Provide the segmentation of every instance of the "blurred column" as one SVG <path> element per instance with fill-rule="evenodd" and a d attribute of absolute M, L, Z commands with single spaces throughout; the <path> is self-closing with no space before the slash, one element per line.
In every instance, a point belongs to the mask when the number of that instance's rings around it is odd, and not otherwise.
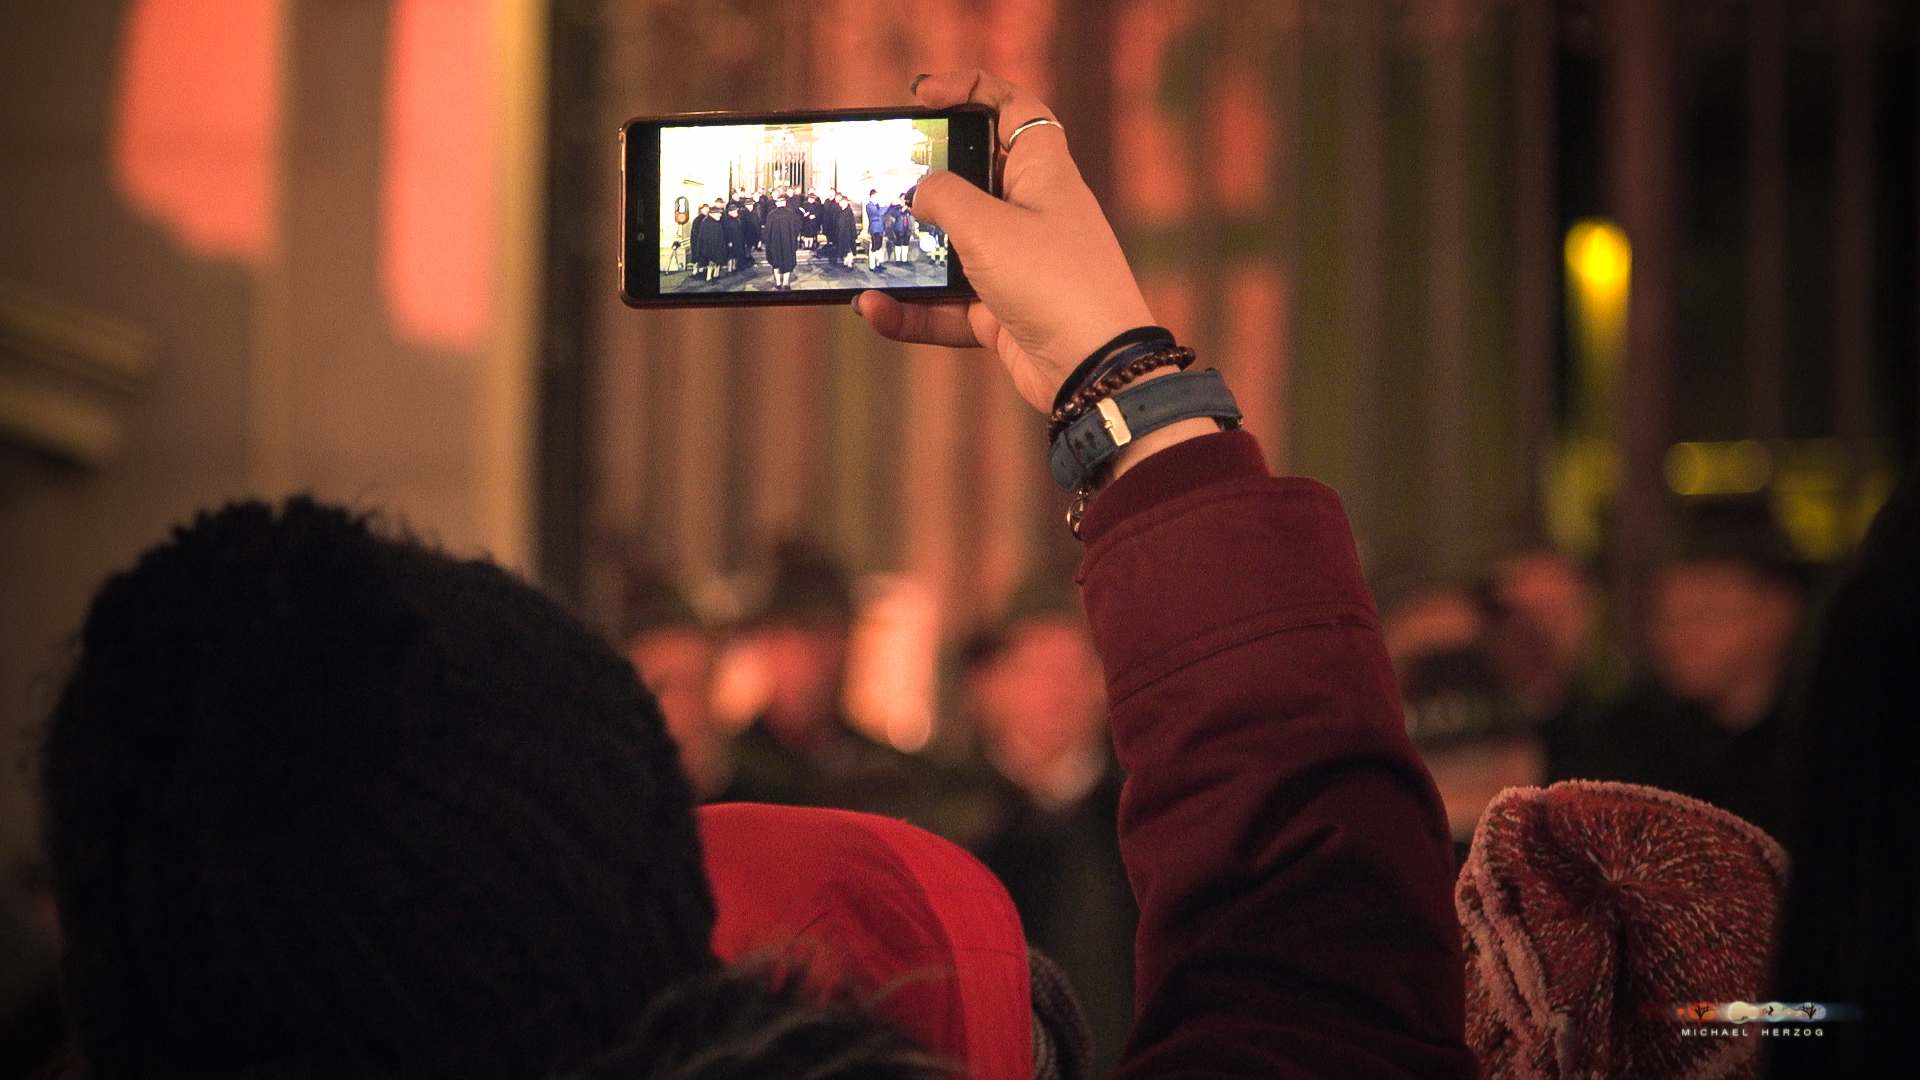
<path fill-rule="evenodd" d="M 808 528 L 810 511 L 821 494 L 819 451 L 830 419 L 824 406 L 825 364 L 825 323 L 830 314 L 814 307 L 767 307 L 752 312 L 757 340 L 746 385 L 752 400 L 748 416 L 751 430 L 745 433 L 753 452 L 749 477 L 751 512 L 747 530 L 754 542 Z"/>
<path fill-rule="evenodd" d="M 1285 78 L 1276 81 L 1275 60 L 1283 41 L 1296 42 L 1300 14 L 1297 3 L 1274 3 L 1226 15 L 1212 26 L 1212 51 L 1217 59 L 1207 94 L 1205 179 L 1209 197 L 1205 220 L 1215 234 L 1207 240 L 1222 256 L 1206 273 L 1218 284 L 1208 293 L 1215 302 L 1208 345 L 1215 352 L 1243 412 L 1245 428 L 1259 439 L 1270 463 L 1278 464 L 1284 457 L 1285 432 L 1281 402 L 1288 361 L 1287 278 L 1277 258 L 1296 203 L 1280 197 L 1275 178 L 1293 128 L 1275 103 L 1284 95 L 1297 102 L 1298 65 L 1296 48 L 1291 91 Z"/>
<path fill-rule="evenodd" d="M 1014 390 L 1001 365 L 978 353 L 963 361 L 979 367 L 984 389 L 976 403 L 980 411 L 970 422 L 972 435 L 962 449 L 962 458 L 977 460 L 981 468 L 977 573 L 970 610 L 956 610 L 956 616 L 984 619 L 999 613 L 1030 572 L 1039 529 L 1064 529 L 1064 525 L 1045 512 L 1045 495 L 1053 487 L 1046 474 L 1044 425 L 1039 413 Z"/>
<path fill-rule="evenodd" d="M 1114 182 L 1111 164 L 1114 119 L 1113 81 L 1107 70 L 1107 58 L 1113 54 L 1116 0 L 1054 0 L 1049 69 L 1066 77 L 1053 81 L 1046 98 L 1070 133 L 1071 152 L 1086 182 L 1110 213 L 1113 209 Z"/>
<path fill-rule="evenodd" d="M 1475 17 L 1475 0 L 1426 0 L 1421 13 L 1421 43 L 1427 106 L 1426 146 L 1425 267 L 1427 354 L 1427 528 L 1425 532 L 1431 568 L 1449 575 L 1463 571 L 1473 501 L 1469 494 L 1468 327 L 1470 300 L 1467 53 Z"/>
<path fill-rule="evenodd" d="M 648 329 L 660 319 L 635 312 L 627 319 L 610 327 L 605 335 L 606 348 L 591 383 L 596 422 L 593 426 L 592 471 L 595 488 L 590 506 L 592 535 L 629 535 L 646 529 L 651 491 L 647 448 L 658 435 L 649 408 L 662 389 L 661 380 L 650 378 L 657 344 Z M 542 559 L 550 573 L 553 560 Z M 548 394 L 555 389 L 549 375 Z M 557 479 L 549 470 L 549 481 Z"/>
<path fill-rule="evenodd" d="M 1842 505 L 1851 513 L 1870 452 L 1868 442 L 1875 432 L 1872 373 L 1874 240 L 1873 233 L 1875 94 L 1875 6 L 1872 0 L 1831 0 L 1835 41 L 1835 83 L 1833 95 L 1834 187 L 1832 269 L 1833 357 L 1835 381 L 1834 428 L 1843 448 Z"/>
<path fill-rule="evenodd" d="M 863 570 L 874 565 L 879 552 L 877 485 L 892 479 L 892 471 L 880 477 L 878 471 L 898 469 L 898 461 L 876 461 L 871 449 L 878 430 L 876 411 L 901 405 L 885 399 L 876 376 L 880 364 L 898 364 L 900 348 L 880 339 L 856 319 L 830 323 L 827 359 L 828 411 L 833 419 L 824 436 L 827 458 L 828 532 L 835 551 L 851 569 Z"/>
<path fill-rule="evenodd" d="M 718 573 L 724 548 L 724 513 L 726 450 L 731 431 L 725 359 L 729 354 L 728 313 L 722 309 L 698 308 L 673 312 L 678 348 L 673 360 L 678 382 L 677 425 L 673 433 L 674 533 L 675 562 L 693 581 L 705 580 Z"/>
<path fill-rule="evenodd" d="M 1025 87 L 1051 106 L 1058 107 L 1053 99 L 1054 77 L 1053 46 L 1056 23 L 1060 17 L 1059 0 L 990 0 L 988 28 L 983 59 L 986 69 Z M 969 28 L 956 18 L 954 40 L 964 40 Z M 955 66 L 968 62 L 964 56 L 945 57 Z M 942 70 L 930 65 L 925 70 Z"/>
<path fill-rule="evenodd" d="M 896 475 L 903 510 L 901 567 L 931 591 L 943 613 L 953 610 L 956 525 L 960 515 L 955 482 L 962 461 L 957 453 L 959 365 L 965 354 L 955 349 L 918 346 L 907 349 L 904 359 L 904 400 L 899 403 L 904 422 Z"/>
<path fill-rule="evenodd" d="M 1342 305 L 1339 367 L 1345 383 L 1348 486 L 1342 492 L 1362 545 L 1378 544 L 1386 523 L 1382 485 L 1385 444 L 1380 401 L 1384 319 L 1386 311 L 1385 128 L 1387 57 L 1387 33 L 1383 0 L 1351 0 L 1339 6 L 1345 57 L 1340 90 L 1342 117 L 1339 152 L 1341 181 L 1339 285 Z"/>
<path fill-rule="evenodd" d="M 1787 130 L 1787 0 L 1750 0 L 1746 66 L 1746 234 L 1746 317 L 1750 435 L 1773 443 L 1785 437 L 1785 365 Z"/>
<path fill-rule="evenodd" d="M 1614 393 L 1621 472 L 1612 538 L 1614 587 L 1631 653 L 1638 656 L 1640 606 L 1631 584 L 1651 560 L 1663 533 L 1668 510 L 1663 473 L 1664 451 L 1668 440 L 1675 249 L 1672 8 L 1667 0 L 1614 0 L 1611 9 L 1607 102 L 1610 197 L 1633 248 L 1633 282 L 1624 359 Z"/>
<path fill-rule="evenodd" d="M 974 463 L 971 485 L 962 485 L 975 499 L 955 541 L 958 563 L 949 628 L 998 614 L 1030 572 L 1040 529 L 1058 526 L 1042 512 L 1051 485 L 1044 468 L 1045 442 L 1039 414 L 1014 391 L 1002 366 L 978 352 L 959 357 L 965 371 L 958 459 L 963 469 Z M 1065 125 L 1077 164 L 1087 173 L 1090 159 L 1101 154 L 1107 139 L 1105 49 L 1087 49 L 1088 41 L 1105 42 L 1111 5 L 1103 0 L 993 0 L 984 58 L 987 68 L 1030 89 L 1049 104 Z"/>
<path fill-rule="evenodd" d="M 1538 529 L 1545 520 L 1543 497 L 1546 465 L 1555 439 L 1555 374 L 1558 336 L 1556 293 L 1559 271 L 1555 185 L 1557 6 L 1554 0 L 1520 0 L 1516 6 L 1516 42 L 1514 88 L 1514 302 L 1516 434 L 1522 486 L 1517 502 L 1525 529 Z"/>
<path fill-rule="evenodd" d="M 824 24 L 824 32 L 814 35 L 818 50 L 814 58 L 819 99 L 823 107 L 854 107 L 905 101 L 905 88 L 915 73 L 909 70 L 912 58 L 900 45 L 915 38 L 907 5 L 887 0 L 837 0 L 813 17 Z"/>
<path fill-rule="evenodd" d="M 1287 380 L 1289 353 L 1287 277 L 1282 270 L 1271 262 L 1248 260 L 1232 268 L 1224 284 L 1221 368 L 1230 381 L 1242 413 L 1244 428 L 1258 438 L 1270 466 L 1284 471 L 1287 434 L 1284 389 Z"/>

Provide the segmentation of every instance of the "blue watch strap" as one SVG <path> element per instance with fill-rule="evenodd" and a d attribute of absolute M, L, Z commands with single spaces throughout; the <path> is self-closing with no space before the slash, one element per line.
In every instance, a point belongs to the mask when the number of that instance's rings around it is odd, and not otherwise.
<path fill-rule="evenodd" d="M 1218 370 L 1178 372 L 1136 383 L 1103 400 L 1064 428 L 1049 450 L 1049 465 L 1053 481 L 1064 491 L 1080 491 L 1123 446 L 1146 434 L 1182 420 L 1206 416 L 1236 427 L 1243 416 Z"/>

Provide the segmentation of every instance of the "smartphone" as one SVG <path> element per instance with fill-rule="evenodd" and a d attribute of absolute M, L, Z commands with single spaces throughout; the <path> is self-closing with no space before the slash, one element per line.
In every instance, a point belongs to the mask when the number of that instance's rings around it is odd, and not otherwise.
<path fill-rule="evenodd" d="M 918 182 L 934 169 L 948 169 L 991 192 L 994 147 L 991 112 L 977 105 L 945 110 L 906 108 L 762 114 L 711 113 L 631 119 L 621 129 L 623 207 L 620 270 L 622 300 L 634 307 L 846 302 L 860 292 L 876 288 L 901 297 L 935 298 L 972 296 L 962 265 L 942 231 L 915 218 L 907 205 Z"/>

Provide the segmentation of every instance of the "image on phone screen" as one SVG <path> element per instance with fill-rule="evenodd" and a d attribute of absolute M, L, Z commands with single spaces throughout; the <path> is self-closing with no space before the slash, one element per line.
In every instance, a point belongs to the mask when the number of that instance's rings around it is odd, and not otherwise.
<path fill-rule="evenodd" d="M 936 294 L 965 289 L 965 280 L 943 231 L 916 218 L 908 205 L 915 187 L 933 170 L 979 171 L 956 159 L 954 115 L 924 114 L 851 117 L 803 115 L 666 120 L 629 124 L 627 138 L 657 142 L 657 168 L 629 168 L 630 230 L 625 268 L 629 302 L 805 302 L 878 289 Z M 652 165 L 653 155 L 630 145 L 630 162 Z M 985 144 L 982 120 L 962 142 Z"/>

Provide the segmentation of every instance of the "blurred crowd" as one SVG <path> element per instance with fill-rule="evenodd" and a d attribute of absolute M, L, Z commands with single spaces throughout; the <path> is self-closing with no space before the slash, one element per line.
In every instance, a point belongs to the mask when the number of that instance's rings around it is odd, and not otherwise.
<path fill-rule="evenodd" d="M 1619 605 L 1610 605 L 1593 566 L 1548 548 L 1520 551 L 1502 560 L 1481 580 L 1420 589 L 1383 606 L 1383 633 L 1401 682 L 1409 730 L 1442 791 L 1456 842 L 1463 852 L 1488 801 L 1503 788 L 1585 779 L 1636 783 L 1689 795 L 1734 812 L 1782 840 L 1791 834 L 1795 736 L 1788 714 L 1795 673 L 1802 666 L 1816 576 L 1773 523 L 1763 502 L 1703 500 L 1689 508 L 1659 560 L 1636 590 L 1641 597 L 1634 625 L 1620 625 Z"/>
<path fill-rule="evenodd" d="M 1101 671 L 1077 597 L 1067 578 L 1028 584 L 998 617 L 967 635 L 947 659 L 943 708 L 932 744 L 912 754 L 881 743 L 847 715 L 849 641 L 857 617 L 854 584 L 827 551 L 804 542 L 786 542 L 775 550 L 764 599 L 748 616 L 714 626 L 644 557 L 624 562 L 617 639 L 658 698 L 703 801 L 839 807 L 903 818 L 967 847 L 1005 883 L 1035 944 L 1064 967 L 1083 998 L 1103 1067 L 1115 1062 L 1132 1013 L 1131 950 L 1135 913 L 1114 834 L 1122 776 L 1111 752 Z M 1704 501 L 1694 505 L 1644 583 L 1638 626 L 1623 626 L 1592 565 L 1545 547 L 1512 552 L 1478 580 L 1433 584 L 1382 597 L 1384 639 L 1400 680 L 1408 729 L 1437 783 L 1461 859 L 1489 802 L 1504 789 L 1579 779 L 1631 782 L 1689 795 L 1731 811 L 1783 840 L 1789 835 L 1794 752 L 1786 709 L 1817 582 L 1760 503 Z M 743 664 L 754 668 L 752 693 L 729 690 Z"/>
<path fill-rule="evenodd" d="M 616 637 L 657 699 L 701 800 L 844 808 L 906 820 L 954 841 L 978 857 L 1008 887 L 1031 943 L 1066 970 L 1086 1014 L 1103 1074 L 1115 1065 L 1133 1013 L 1132 952 L 1136 914 L 1115 835 L 1121 777 L 1108 736 L 1103 674 L 1071 580 L 1038 581 L 1019 590 L 1002 615 L 967 635 L 950 657 L 947 702 L 935 742 L 912 754 L 878 741 L 849 715 L 849 658 L 857 613 L 854 583 L 839 563 L 818 545 L 796 540 L 777 545 L 764 599 L 751 614 L 728 625 L 712 626 L 660 568 L 630 554 L 623 564 Z"/>
<path fill-rule="evenodd" d="M 849 662 L 860 611 L 853 579 L 824 547 L 792 539 L 774 548 L 757 604 L 731 620 L 704 614 L 659 566 L 631 548 L 620 559 L 613 639 L 656 697 L 699 800 L 840 808 L 879 814 L 923 827 L 971 851 L 1006 886 L 1032 944 L 1059 963 L 1076 989 L 1090 1028 L 1100 1075 L 1116 1066 L 1132 1018 L 1135 906 L 1115 835 L 1123 780 L 1108 732 L 1104 679 L 1077 592 L 1064 572 L 1023 586 L 999 615 L 965 634 L 945 658 L 933 740 L 909 753 L 849 715 Z M 1512 552 L 1478 580 L 1430 584 L 1381 595 L 1383 637 L 1400 683 L 1408 731 L 1434 777 L 1461 860 L 1484 813 L 1501 791 L 1574 779 L 1627 781 L 1692 796 L 1733 812 L 1783 840 L 1793 834 L 1792 786 L 1799 767 L 1790 705 L 1820 584 L 1757 503 L 1698 502 L 1642 585 L 1638 625 L 1624 626 L 1593 565 L 1545 547 Z M 29 1009 L 13 1018 L 22 1032 L 47 1028 Z"/>

